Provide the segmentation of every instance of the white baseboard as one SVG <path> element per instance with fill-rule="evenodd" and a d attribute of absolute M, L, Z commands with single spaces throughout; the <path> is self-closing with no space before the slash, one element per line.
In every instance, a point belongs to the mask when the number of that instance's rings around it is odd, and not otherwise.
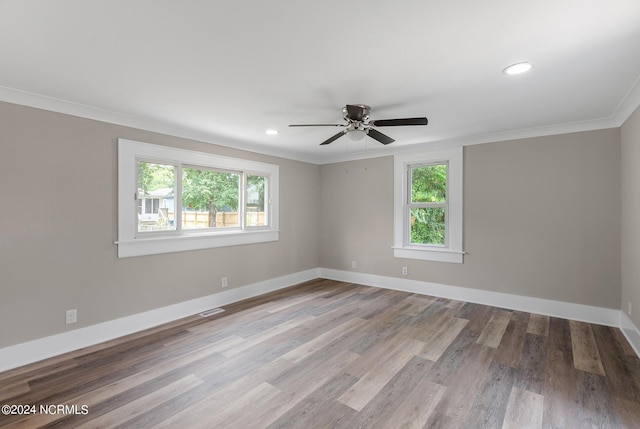
<path fill-rule="evenodd" d="M 640 330 L 635 325 L 628 317 L 623 311 L 621 311 L 620 324 L 620 328 L 622 332 L 625 336 L 632 347 L 638 356 L 640 358 Z"/>
<path fill-rule="evenodd" d="M 0 349 L 0 372 L 134 333 L 201 312 L 208 309 L 225 305 L 318 278 L 323 278 L 407 292 L 416 293 L 522 311 L 620 328 L 639 357 L 640 355 L 640 331 L 623 312 L 619 310 L 489 291 L 440 284 L 414 280 L 323 268 L 316 268 L 232 289 L 215 294 L 106 322 Z"/>
<path fill-rule="evenodd" d="M 295 273 L 237 288 L 125 317 L 11 346 L 0 349 L 0 372 L 110 340 L 199 313 L 205 310 L 225 305 L 318 278 L 318 269 L 311 269 L 306 271 Z"/>
<path fill-rule="evenodd" d="M 319 275 L 325 278 L 401 291 L 410 292 L 475 303 L 562 318 L 616 327 L 620 327 L 620 310 L 592 306 L 530 297 L 504 293 L 446 285 L 402 278 L 389 277 L 363 273 L 320 268 Z"/>

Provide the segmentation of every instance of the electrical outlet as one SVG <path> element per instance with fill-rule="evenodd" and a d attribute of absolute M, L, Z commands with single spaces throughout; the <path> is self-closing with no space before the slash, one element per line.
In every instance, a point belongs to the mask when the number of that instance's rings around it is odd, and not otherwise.
<path fill-rule="evenodd" d="M 403 266 L 402 269 L 402 275 L 403 275 L 407 276 L 408 274 L 408 268 L 405 266 Z"/>
<path fill-rule="evenodd" d="M 222 288 L 226 288 L 228 285 L 228 281 L 227 277 L 222 277 L 221 280 L 221 286 Z"/>
<path fill-rule="evenodd" d="M 632 314 L 632 305 L 631 301 L 628 301 L 628 315 L 631 316 Z"/>
<path fill-rule="evenodd" d="M 356 269 L 357 265 L 355 260 L 353 261 L 352 261 L 351 265 L 352 269 Z"/>
<path fill-rule="evenodd" d="M 77 322 L 77 309 L 66 310 L 66 324 L 72 324 Z"/>

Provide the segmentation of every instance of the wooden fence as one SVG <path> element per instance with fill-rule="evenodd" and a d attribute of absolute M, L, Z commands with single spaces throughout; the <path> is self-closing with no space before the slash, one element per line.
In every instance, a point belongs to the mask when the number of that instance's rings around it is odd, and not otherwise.
<path fill-rule="evenodd" d="M 182 211 L 182 229 L 188 229 L 209 228 L 209 211 Z M 218 212 L 216 215 L 216 227 L 230 227 L 239 226 L 239 212 Z M 265 212 L 247 212 L 247 217 L 246 221 L 248 226 L 258 226 L 265 225 Z M 174 213 L 169 211 L 169 218 L 174 219 Z"/>

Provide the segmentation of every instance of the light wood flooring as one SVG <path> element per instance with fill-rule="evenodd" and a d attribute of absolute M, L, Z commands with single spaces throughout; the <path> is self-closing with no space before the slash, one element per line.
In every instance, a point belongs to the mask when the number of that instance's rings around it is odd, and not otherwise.
<path fill-rule="evenodd" d="M 640 361 L 618 329 L 469 303 L 320 279 L 225 307 L 226 312 L 210 317 L 193 316 L 167 325 L 0 374 L 0 404 L 38 406 L 34 415 L 0 415 L 0 427 L 26 428 L 53 427 L 92 428 L 350 428 L 640 428 Z M 40 412 L 40 405 L 65 405 L 69 408 L 49 414 Z"/>

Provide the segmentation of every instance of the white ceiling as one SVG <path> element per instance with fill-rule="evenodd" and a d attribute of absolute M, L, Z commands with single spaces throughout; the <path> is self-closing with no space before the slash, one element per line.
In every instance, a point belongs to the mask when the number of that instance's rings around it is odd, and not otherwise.
<path fill-rule="evenodd" d="M 619 126 L 640 103 L 640 0 L 448 0 L 403 0 L 394 2 L 377 0 L 275 0 L 271 1 L 231 0 L 0 0 L 0 100 L 17 103 L 319 163 L 413 149 L 419 144 L 476 143 L 504 139 Z M 360 103 L 372 106 L 371 119 L 428 116 L 430 125 L 379 129 L 398 141 L 386 147 L 367 137 L 363 143 L 353 143 L 344 137 L 325 147 L 318 144 L 339 131 L 332 128 L 287 128 L 291 123 L 341 123 L 341 106 Z M 507 65 L 526 59 L 534 64 L 534 69 L 525 75 L 507 76 L 501 72 Z M 276 137 L 264 134 L 268 128 L 280 130 Z"/>

